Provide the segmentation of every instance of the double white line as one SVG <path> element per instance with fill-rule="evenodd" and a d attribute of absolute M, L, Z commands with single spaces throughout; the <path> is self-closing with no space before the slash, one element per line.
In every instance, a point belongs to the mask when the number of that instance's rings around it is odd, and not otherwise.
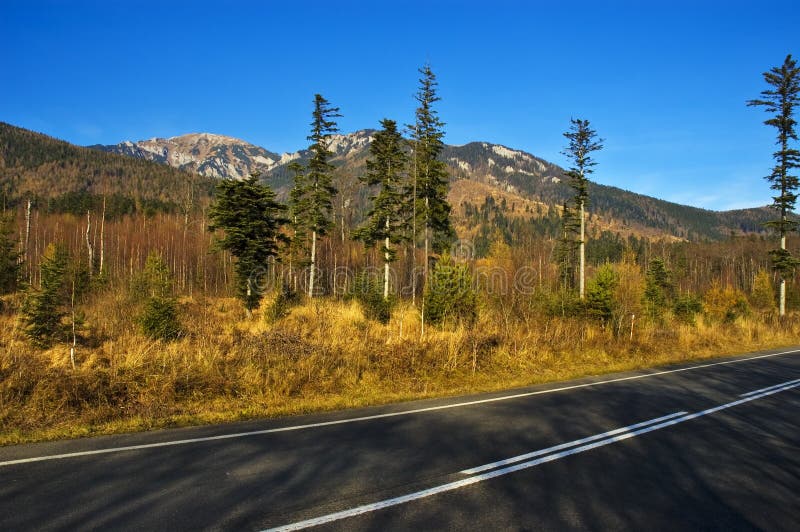
<path fill-rule="evenodd" d="M 621 441 L 707 415 L 800 386 L 800 378 L 743 394 L 740 399 L 695 413 L 679 412 L 544 449 L 464 470 L 459 473 L 472 476 L 428 489 L 318 517 L 271 529 L 273 531 L 283 531 L 298 530 L 321 525 L 421 499 L 481 482 L 600 447 Z"/>

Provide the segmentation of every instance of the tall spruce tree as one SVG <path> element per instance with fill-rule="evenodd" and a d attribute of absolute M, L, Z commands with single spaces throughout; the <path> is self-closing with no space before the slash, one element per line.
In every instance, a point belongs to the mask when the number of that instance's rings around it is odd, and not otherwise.
<path fill-rule="evenodd" d="M 309 237 L 307 223 L 307 203 L 304 198 L 307 184 L 305 168 L 299 161 L 292 161 L 287 167 L 292 176 L 293 186 L 289 193 L 288 203 L 289 217 L 289 223 L 291 230 L 289 237 L 289 244 L 286 250 L 289 268 L 289 285 L 295 292 L 297 288 L 297 279 L 296 270 L 307 266 L 308 244 Z"/>
<path fill-rule="evenodd" d="M 798 137 L 795 128 L 797 123 L 794 117 L 794 109 L 800 102 L 800 70 L 791 55 L 787 55 L 782 65 L 762 74 L 764 79 L 771 87 L 761 92 L 762 98 L 748 101 L 747 106 L 761 106 L 774 116 L 763 123 L 777 128 L 777 142 L 779 149 L 772 154 L 776 162 L 771 173 L 766 178 L 771 184 L 771 188 L 779 193 L 773 197 L 774 202 L 772 206 L 780 212 L 780 217 L 767 223 L 780 237 L 780 248 L 770 251 L 773 267 L 780 275 L 779 306 L 779 314 L 784 317 L 786 309 L 786 278 L 792 274 L 798 264 L 798 260 L 786 249 L 786 234 L 798 228 L 797 221 L 789 218 L 797 201 L 798 177 L 789 173 L 794 169 L 800 167 L 800 151 L 790 145 L 790 141 L 797 141 Z"/>
<path fill-rule="evenodd" d="M 433 106 L 440 99 L 437 94 L 438 81 L 428 64 L 418 70 L 422 76 L 419 80 L 419 87 L 415 97 L 418 104 L 415 114 L 415 124 L 408 128 L 411 135 L 411 143 L 413 151 L 412 184 L 416 215 L 424 230 L 424 241 L 425 257 L 424 272 L 427 280 L 429 256 L 431 249 L 435 252 L 441 252 L 447 248 L 454 238 L 454 232 L 450 220 L 451 208 L 447 200 L 449 178 L 446 164 L 438 159 L 443 149 L 444 125 Z"/>
<path fill-rule="evenodd" d="M 355 233 L 355 237 L 371 247 L 378 241 L 383 241 L 384 272 L 383 295 L 385 300 L 389 298 L 390 263 L 396 260 L 396 250 L 390 246 L 400 244 L 408 240 L 407 228 L 412 216 L 410 204 L 402 190 L 408 158 L 403 150 L 404 141 L 395 121 L 384 118 L 381 122 L 383 129 L 376 133 L 370 147 L 370 158 L 366 161 L 367 173 L 362 180 L 369 186 L 379 187 L 377 194 L 371 197 L 372 205 L 368 212 L 365 224 Z"/>
<path fill-rule="evenodd" d="M 602 139 L 598 139 L 595 131 L 591 129 L 589 120 L 571 119 L 570 130 L 563 134 L 569 141 L 567 148 L 561 153 L 567 156 L 572 165 L 565 175 L 569 178 L 569 183 L 575 192 L 574 202 L 579 224 L 579 233 L 577 242 L 579 254 L 579 295 L 582 300 L 585 296 L 585 210 L 589 200 L 588 185 L 588 176 L 593 172 L 593 168 L 596 164 L 590 154 L 595 151 L 602 149 Z"/>
<path fill-rule="evenodd" d="M 276 201 L 274 193 L 268 185 L 259 183 L 258 174 L 253 174 L 248 178 L 240 181 L 232 180 L 220 180 L 217 186 L 216 199 L 209 212 L 210 223 L 209 230 L 213 232 L 219 230 L 225 231 L 223 235 L 218 241 L 218 246 L 230 252 L 236 259 L 235 266 L 237 296 L 244 302 L 248 315 L 259 306 L 263 294 L 258 285 L 258 277 L 264 273 L 269 259 L 277 255 L 279 243 L 286 240 L 280 231 L 283 224 L 288 221 L 284 218 L 285 207 Z"/>
<path fill-rule="evenodd" d="M 0 295 L 10 293 L 16 290 L 20 271 L 19 254 L 17 250 L 18 243 L 14 236 L 13 218 L 8 214 L 0 213 Z"/>
<path fill-rule="evenodd" d="M 291 198 L 293 213 L 297 218 L 296 223 L 310 233 L 309 285 L 308 294 L 313 298 L 317 272 L 317 241 L 319 237 L 325 236 L 332 227 L 333 198 L 337 192 L 332 179 L 334 167 L 330 162 L 333 155 L 329 148 L 331 135 L 339 131 L 334 118 L 340 117 L 339 108 L 331 107 L 330 103 L 319 94 L 315 94 L 314 109 L 312 115 L 311 134 L 306 138 L 313 143 L 309 146 L 310 156 L 305 172 L 295 172 L 295 183 Z"/>

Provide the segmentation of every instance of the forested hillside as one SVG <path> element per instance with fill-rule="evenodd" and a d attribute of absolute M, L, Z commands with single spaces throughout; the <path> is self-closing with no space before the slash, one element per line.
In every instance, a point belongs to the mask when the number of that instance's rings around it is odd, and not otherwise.
<path fill-rule="evenodd" d="M 111 217 L 138 212 L 174 211 L 189 203 L 206 201 L 213 190 L 214 180 L 175 169 L 169 166 L 140 159 L 111 154 L 72 145 L 60 140 L 0 122 L 0 193 L 6 205 L 12 206 L 28 198 L 50 212 L 85 213 L 87 209 L 99 210 L 105 195 L 107 204 L 107 216 Z"/>

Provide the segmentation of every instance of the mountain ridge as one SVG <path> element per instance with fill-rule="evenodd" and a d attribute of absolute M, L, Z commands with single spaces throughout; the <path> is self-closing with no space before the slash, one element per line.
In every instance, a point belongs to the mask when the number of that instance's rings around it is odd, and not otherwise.
<path fill-rule="evenodd" d="M 307 160 L 307 150 L 278 154 L 238 139 L 219 134 L 197 133 L 161 139 L 157 137 L 136 143 L 128 141 L 110 146 L 81 147 L 0 122 L 0 174 L 4 179 L 5 195 L 35 194 L 44 197 L 69 194 L 104 194 L 108 192 L 155 200 L 178 207 L 185 199 L 188 181 L 194 180 L 201 185 L 203 197 L 213 193 L 213 182 L 221 177 L 201 176 L 243 175 L 259 171 L 284 199 L 291 185 L 288 162 Z M 445 145 L 441 156 L 450 168 L 454 214 L 480 208 L 493 196 L 520 197 L 519 205 L 540 204 L 547 207 L 530 214 L 532 224 L 534 215 L 545 216 L 541 211 L 556 210 L 572 195 L 559 166 L 529 153 L 498 144 L 477 141 L 458 146 Z M 691 240 L 726 238 L 732 233 L 764 233 L 761 223 L 775 216 L 767 207 L 729 211 L 715 211 L 674 203 L 610 186 L 591 182 L 589 214 L 600 221 L 598 226 L 621 233 L 635 233 Z M 331 144 L 339 194 L 335 204 L 335 216 L 353 228 L 359 223 L 371 191 L 360 183 L 374 129 L 334 135 Z M 466 187 L 467 181 L 481 183 L 486 187 Z M 511 216 L 515 202 L 506 201 Z"/>
<path fill-rule="evenodd" d="M 731 233 L 763 233 L 762 223 L 771 217 L 766 207 L 728 211 L 718 211 L 676 203 L 612 186 L 591 182 L 589 211 L 599 216 L 618 221 L 617 226 L 645 230 L 657 230 L 678 238 L 693 240 L 705 238 L 720 239 Z M 460 178 L 475 181 L 549 205 L 561 205 L 572 196 L 561 167 L 533 154 L 507 146 L 486 141 L 475 141 L 460 145 L 445 145 L 440 158 L 449 166 L 454 187 Z M 280 155 L 238 139 L 230 141 L 257 148 L 269 154 L 269 161 L 233 160 L 240 152 L 217 150 L 212 162 L 196 157 L 193 164 L 196 171 L 207 176 L 239 179 L 256 171 L 271 179 L 271 184 L 284 196 L 290 185 L 290 177 L 286 167 L 291 160 L 305 160 L 308 152 L 304 149 Z M 332 159 L 342 181 L 351 180 L 344 188 L 356 188 L 352 177 L 361 175 L 374 129 L 364 129 L 345 134 L 337 134 L 332 137 L 330 148 L 334 155 Z M 139 157 L 138 153 L 126 153 L 121 143 L 100 149 Z M 364 195 L 353 194 L 351 201 L 358 203 L 366 200 Z M 189 152 L 200 153 L 197 149 L 187 144 L 183 157 Z M 163 156 L 160 162 L 174 165 Z M 176 137 L 184 142 L 190 135 Z M 145 147 L 151 141 L 139 141 Z M 187 170 L 187 165 L 177 164 Z"/>

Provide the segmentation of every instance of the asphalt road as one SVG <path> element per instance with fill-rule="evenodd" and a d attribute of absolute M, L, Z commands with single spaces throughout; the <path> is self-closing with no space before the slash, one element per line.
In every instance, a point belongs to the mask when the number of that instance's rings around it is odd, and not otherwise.
<path fill-rule="evenodd" d="M 694 364 L 605 376 L 493 394 L 416 402 L 302 417 L 0 448 L 0 530 L 259 530 L 290 525 L 346 530 L 436 530 L 648 529 L 800 530 L 800 351 L 781 350 Z"/>

